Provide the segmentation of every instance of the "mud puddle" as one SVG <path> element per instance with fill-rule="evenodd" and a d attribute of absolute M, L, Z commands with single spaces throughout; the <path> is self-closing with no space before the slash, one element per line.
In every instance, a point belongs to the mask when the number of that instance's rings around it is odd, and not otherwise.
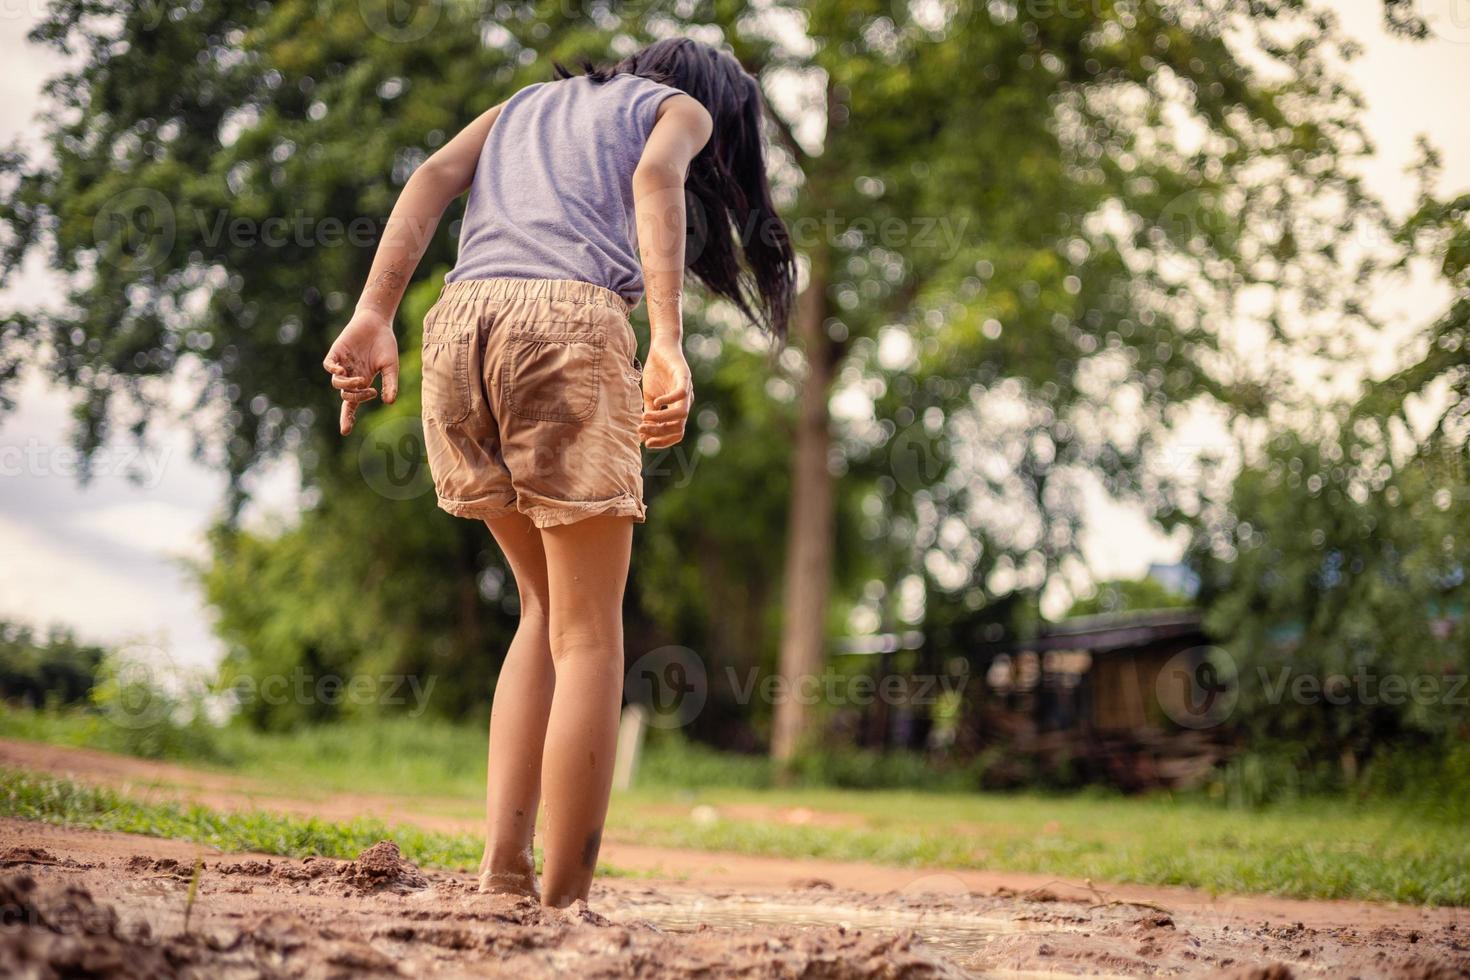
<path fill-rule="evenodd" d="M 826 883 L 804 888 L 798 881 L 782 895 L 666 885 L 641 888 L 630 883 L 615 888 L 607 912 L 613 921 L 639 921 L 691 941 L 711 937 L 757 937 L 798 930 L 906 941 L 966 977 L 1048 980 L 1065 977 L 1201 976 L 1247 980 L 1345 976 L 1415 980 L 1470 978 L 1469 935 L 1450 923 L 1434 931 L 1348 928 L 1315 929 L 1299 923 L 1246 922 L 1230 916 L 1199 915 L 1198 910 L 1172 910 L 1152 903 L 1067 898 L 1042 888 L 1021 895 L 1004 889 L 991 894 L 960 890 L 942 874 L 942 891 L 873 894 L 837 889 Z"/>
<path fill-rule="evenodd" d="M 691 933 L 706 929 L 718 931 L 756 933 L 782 928 L 837 928 L 888 935 L 911 933 L 925 946 L 964 969 L 981 969 L 987 949 L 1001 936 L 1027 931 L 1056 931 L 1057 923 L 1028 923 L 1000 916 L 971 915 L 939 910 L 873 910 L 850 905 L 818 906 L 802 903 L 734 898 L 726 900 L 695 899 L 686 903 L 636 906 L 636 917 L 672 933 Z M 1066 974 L 1029 974 L 1035 976 L 1062 976 Z"/>

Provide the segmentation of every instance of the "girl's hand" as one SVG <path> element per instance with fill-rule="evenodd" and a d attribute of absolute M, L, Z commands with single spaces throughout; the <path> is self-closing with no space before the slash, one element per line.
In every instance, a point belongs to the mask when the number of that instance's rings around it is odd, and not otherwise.
<path fill-rule="evenodd" d="M 397 398 L 399 364 L 396 338 L 393 333 L 391 318 L 378 313 L 357 311 L 333 344 L 323 363 L 324 368 L 332 375 L 331 384 L 339 390 L 343 401 L 340 418 L 340 432 L 345 436 L 352 431 L 358 407 L 378 396 L 371 384 L 375 376 L 382 374 L 383 397 L 385 404 L 392 404 Z"/>
<path fill-rule="evenodd" d="M 639 438 L 651 449 L 669 448 L 682 440 L 693 401 L 693 387 L 691 374 L 679 343 L 654 339 L 642 376 L 643 396 L 645 408 L 639 428 Z"/>

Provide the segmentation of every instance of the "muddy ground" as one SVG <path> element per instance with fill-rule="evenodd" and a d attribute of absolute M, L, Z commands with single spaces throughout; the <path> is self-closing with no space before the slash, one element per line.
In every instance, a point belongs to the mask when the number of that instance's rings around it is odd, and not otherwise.
<path fill-rule="evenodd" d="M 1422 912 L 1387 906 L 1392 926 L 1251 920 L 1210 908 L 1103 902 L 1047 890 L 974 892 L 944 873 L 919 878 L 903 892 L 878 893 L 840 888 L 821 880 L 792 881 L 782 888 L 740 888 L 648 879 L 610 879 L 597 883 L 590 904 L 557 913 L 528 901 L 477 894 L 471 876 L 416 869 L 385 842 L 349 862 L 222 854 L 184 842 L 0 820 L 0 977 L 518 977 L 1001 977 L 1197 975 L 1231 977 L 1358 977 L 1431 978 L 1470 977 L 1470 921 L 1456 909 Z M 201 868 L 192 908 L 188 893 L 196 864 Z"/>

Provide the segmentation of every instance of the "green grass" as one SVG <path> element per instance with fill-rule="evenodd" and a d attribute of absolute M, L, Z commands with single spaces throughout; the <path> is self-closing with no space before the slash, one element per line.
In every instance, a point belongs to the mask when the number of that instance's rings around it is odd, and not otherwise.
<path fill-rule="evenodd" d="M 111 790 L 0 766 L 0 817 L 9 817 L 74 828 L 113 831 L 201 843 L 228 853 L 247 851 L 295 858 L 320 857 L 351 860 L 366 848 L 383 839 L 393 839 L 407 859 L 422 867 L 467 871 L 478 868 L 482 843 L 469 835 L 434 833 L 403 825 L 389 826 L 371 819 L 336 822 L 256 811 L 217 811 L 203 806 L 143 801 Z M 627 873 L 601 863 L 597 870 L 599 875 L 622 876 Z"/>
<path fill-rule="evenodd" d="M 1217 893 L 1263 893 L 1302 898 L 1346 898 L 1442 905 L 1470 905 L 1470 829 L 1385 805 L 1302 803 L 1249 811 L 1227 809 L 1198 798 L 971 794 L 830 790 L 756 791 L 726 789 L 687 794 L 645 789 L 615 803 L 608 838 L 790 858 L 807 856 L 905 866 L 1035 872 L 1065 879 L 1193 886 Z M 707 824 L 691 820 L 692 808 L 703 803 L 716 809 L 756 805 L 773 810 L 741 819 L 722 815 Z M 843 815 L 841 826 L 786 823 L 779 814 L 790 807 Z"/>
<path fill-rule="evenodd" d="M 477 867 L 482 845 L 470 836 L 427 832 L 404 826 L 389 826 L 371 819 L 335 822 L 255 811 L 217 811 L 203 806 L 141 800 L 113 791 L 16 769 L 0 768 L 0 816 L 43 822 L 61 826 L 112 831 L 192 841 L 228 852 L 249 851 L 298 858 L 311 856 L 350 859 L 381 839 L 393 839 L 407 858 L 422 866 L 463 870 Z"/>

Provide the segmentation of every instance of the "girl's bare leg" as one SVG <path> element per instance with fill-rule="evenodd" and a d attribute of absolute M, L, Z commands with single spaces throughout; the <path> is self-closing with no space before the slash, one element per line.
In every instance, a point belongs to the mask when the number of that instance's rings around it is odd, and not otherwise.
<path fill-rule="evenodd" d="M 542 770 L 546 815 L 543 879 L 545 903 L 559 907 L 587 897 L 597 860 L 610 793 L 623 675 L 622 605 L 632 539 L 632 520 L 626 517 L 598 517 L 542 530 L 550 598 L 550 648 L 556 676 Z"/>
<path fill-rule="evenodd" d="M 532 846 L 540 787 L 542 755 L 554 684 L 548 625 L 549 610 L 546 560 L 539 531 L 524 515 L 514 514 L 486 522 L 512 569 L 520 598 L 520 621 L 496 683 L 490 721 L 487 778 L 486 845 L 480 868 L 480 890 L 537 895 Z"/>

